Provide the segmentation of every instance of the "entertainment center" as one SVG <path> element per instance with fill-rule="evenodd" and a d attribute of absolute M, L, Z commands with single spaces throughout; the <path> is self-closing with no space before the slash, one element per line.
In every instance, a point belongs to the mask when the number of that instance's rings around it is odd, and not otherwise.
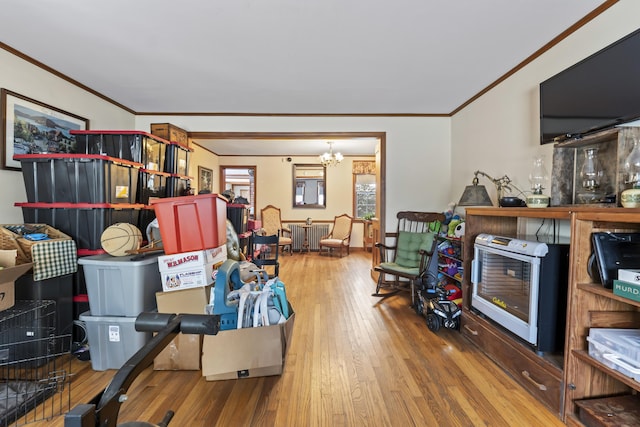
<path fill-rule="evenodd" d="M 640 230 L 640 209 L 579 205 L 539 209 L 515 208 L 472 207 L 466 209 L 466 231 L 464 239 L 464 270 L 470 272 L 474 251 L 474 241 L 481 232 L 502 236 L 517 237 L 523 232 L 523 224 L 530 220 L 536 221 L 549 220 L 568 224 L 570 233 L 569 277 L 564 352 L 551 354 L 539 352 L 528 343 L 471 308 L 472 283 L 468 274 L 463 280 L 463 311 L 461 333 L 474 343 L 536 398 L 545 404 L 569 426 L 583 426 L 578 417 L 578 400 L 640 391 L 640 383 L 606 366 L 589 355 L 587 338 L 590 328 L 640 328 L 640 303 L 620 297 L 592 280 L 587 269 L 591 252 L 591 233 L 604 231 L 631 232 Z"/>

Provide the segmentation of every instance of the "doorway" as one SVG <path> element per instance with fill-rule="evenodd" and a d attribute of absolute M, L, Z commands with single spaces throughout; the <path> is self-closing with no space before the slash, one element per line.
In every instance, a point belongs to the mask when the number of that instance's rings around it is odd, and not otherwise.
<path fill-rule="evenodd" d="M 256 176 L 257 170 L 256 166 L 220 165 L 219 167 L 220 173 L 221 193 L 228 190 L 232 191 L 235 197 L 234 203 L 249 204 L 249 214 L 251 218 L 255 218 L 256 184 Z"/>
<path fill-rule="evenodd" d="M 386 132 L 380 132 L 189 132 L 189 139 L 208 150 L 206 141 L 211 140 L 241 141 L 246 140 L 295 140 L 302 144 L 306 140 L 346 140 L 362 138 L 376 138 L 379 142 L 377 150 L 374 154 L 376 163 L 376 185 L 379 190 L 376 195 L 376 211 L 375 215 L 380 225 L 380 234 L 384 237 L 386 210 L 386 194 L 385 190 L 386 178 Z M 256 155 L 245 150 L 246 144 L 239 143 L 234 145 L 242 148 L 242 152 L 234 155 Z M 218 154 L 214 149 L 208 151 Z M 221 185 L 225 181 L 221 180 Z"/>

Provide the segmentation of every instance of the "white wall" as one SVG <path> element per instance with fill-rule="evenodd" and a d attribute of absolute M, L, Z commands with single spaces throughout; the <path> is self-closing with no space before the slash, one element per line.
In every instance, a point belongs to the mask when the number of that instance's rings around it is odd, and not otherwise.
<path fill-rule="evenodd" d="M 149 131 L 151 123 L 170 123 L 192 132 L 386 132 L 386 224 L 388 230 L 396 230 L 396 213 L 401 210 L 423 210 L 444 211 L 450 201 L 451 188 L 448 178 L 451 174 L 450 118 L 389 117 L 247 117 L 199 116 L 195 117 L 175 116 L 137 116 L 135 129 Z M 262 189 L 258 190 L 258 209 L 264 204 L 273 204 L 283 208 L 291 205 L 290 169 L 267 168 L 269 182 L 285 182 L 286 188 L 279 189 L 267 199 L 262 199 Z M 329 203 L 324 214 L 331 218 L 345 211 L 345 207 L 334 205 L 332 200 L 336 185 L 340 186 L 346 179 L 351 186 L 351 174 L 346 172 L 340 175 L 329 174 L 327 186 L 327 199 Z M 318 210 L 310 210 L 309 215 L 296 209 L 289 213 L 283 212 L 283 217 L 295 218 L 319 215 Z M 190 166 L 196 169 L 199 161 L 208 162 L 213 160 L 205 154 L 198 154 Z M 350 200 L 346 211 L 351 209 Z M 217 172 L 213 172 L 217 182 Z M 224 162 L 218 158 L 219 165 Z"/>
<path fill-rule="evenodd" d="M 134 119 L 133 115 L 41 69 L 6 51 L 0 49 L 0 87 L 88 119 L 90 129 L 131 129 L 134 125 Z M 23 223 L 21 208 L 14 207 L 14 202 L 27 202 L 21 171 L 0 170 L 0 224 Z"/>
<path fill-rule="evenodd" d="M 471 104 L 452 118 L 452 134 L 451 145 L 453 162 L 452 173 L 452 198 L 460 196 L 465 186 L 470 184 L 475 170 L 481 170 L 496 178 L 506 174 L 523 190 L 529 190 L 528 175 L 531 169 L 534 155 L 545 154 L 547 171 L 551 172 L 552 144 L 541 146 L 539 142 L 539 83 L 637 29 L 640 25 L 640 0 L 622 0 L 594 20 Z M 495 187 L 483 177 L 480 183 L 485 184 L 496 205 Z"/>

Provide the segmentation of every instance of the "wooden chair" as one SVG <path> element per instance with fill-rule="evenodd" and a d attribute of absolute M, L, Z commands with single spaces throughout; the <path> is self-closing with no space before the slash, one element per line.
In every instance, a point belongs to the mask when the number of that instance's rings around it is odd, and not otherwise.
<path fill-rule="evenodd" d="M 380 251 L 380 264 L 374 267 L 374 271 L 378 272 L 376 291 L 373 296 L 387 297 L 393 295 L 402 290 L 409 290 L 411 294 L 412 307 L 415 305 L 415 288 L 422 280 L 426 280 L 437 244 L 437 236 L 445 217 L 443 213 L 426 212 L 400 211 L 397 215 L 398 222 L 395 245 L 389 246 L 380 242 L 375 243 L 375 247 Z M 394 277 L 391 281 L 386 280 L 388 276 Z M 388 290 L 381 294 L 382 289 Z"/>
<path fill-rule="evenodd" d="M 330 233 L 320 238 L 319 243 L 319 250 L 321 255 L 323 247 L 327 248 L 330 255 L 332 249 L 339 249 L 340 258 L 344 247 L 349 255 L 350 247 L 350 237 L 352 229 L 353 219 L 352 217 L 345 213 L 334 218 L 334 222 Z"/>
<path fill-rule="evenodd" d="M 291 230 L 283 226 L 281 219 L 281 210 L 275 206 L 269 205 L 261 209 L 262 233 L 264 235 L 272 235 L 276 234 L 279 235 L 279 247 L 281 247 L 283 252 L 287 247 L 291 256 L 292 254 L 292 243 Z"/>
<path fill-rule="evenodd" d="M 265 270 L 270 278 L 275 277 L 279 275 L 279 263 L 278 259 L 279 251 L 279 235 L 260 235 L 253 231 L 251 238 L 251 254 L 253 254 L 252 262 L 261 269 Z"/>

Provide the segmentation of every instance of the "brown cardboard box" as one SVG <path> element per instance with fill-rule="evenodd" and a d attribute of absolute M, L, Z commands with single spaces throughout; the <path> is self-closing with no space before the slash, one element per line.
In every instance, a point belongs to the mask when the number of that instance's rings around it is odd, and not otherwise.
<path fill-rule="evenodd" d="M 176 126 L 169 123 L 152 123 L 150 126 L 151 134 L 155 135 L 172 142 L 177 142 L 183 146 L 188 147 L 188 135 L 186 131 Z"/>
<path fill-rule="evenodd" d="M 154 370 L 200 370 L 202 337 L 201 335 L 189 335 L 180 333 L 154 360 Z M 205 314 L 205 306 L 209 303 L 210 287 L 202 287 L 168 292 L 160 292 L 156 293 L 156 300 L 159 313 L 194 314 Z"/>
<path fill-rule="evenodd" d="M 21 276 L 32 268 L 33 264 L 31 263 L 27 263 L 15 266 L 17 250 L 0 250 L 0 266 L 3 267 L 0 271 L 0 310 L 5 310 L 14 306 L 15 302 L 15 295 L 14 282 Z"/>
<path fill-rule="evenodd" d="M 203 341 L 202 372 L 208 381 L 278 375 L 282 374 L 285 357 L 291 342 L 295 313 L 293 313 L 285 323 L 263 327 L 237 329 L 221 331 L 216 336 L 205 336 Z"/>

